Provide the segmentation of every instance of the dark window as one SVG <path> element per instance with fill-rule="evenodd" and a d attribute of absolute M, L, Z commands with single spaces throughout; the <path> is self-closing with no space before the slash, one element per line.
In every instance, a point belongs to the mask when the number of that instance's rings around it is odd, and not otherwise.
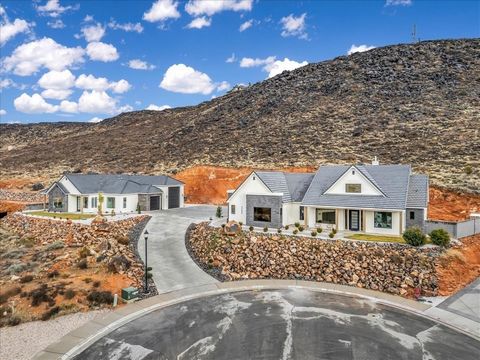
<path fill-rule="evenodd" d="M 302 206 L 300 206 L 299 220 L 304 220 L 304 207 Z"/>
<path fill-rule="evenodd" d="M 414 211 L 410 211 L 410 220 L 414 220 L 415 218 L 415 212 Z"/>
<path fill-rule="evenodd" d="M 55 197 L 53 200 L 53 207 L 56 209 L 63 208 L 63 198 L 61 197 Z"/>
<path fill-rule="evenodd" d="M 84 208 L 88 208 L 88 197 L 84 197 L 84 202 L 83 206 Z"/>
<path fill-rule="evenodd" d="M 127 208 L 127 197 L 124 197 L 123 200 L 123 207 L 124 209 Z"/>
<path fill-rule="evenodd" d="M 348 193 L 361 193 L 361 184 L 345 184 L 345 191 Z"/>
<path fill-rule="evenodd" d="M 375 212 L 374 215 L 374 227 L 376 228 L 380 228 L 391 229 L 392 227 L 392 212 Z"/>
<path fill-rule="evenodd" d="M 316 222 L 318 223 L 331 224 L 335 224 L 335 210 L 321 209 L 316 209 Z"/>
<path fill-rule="evenodd" d="M 254 207 L 254 221 L 267 222 L 271 222 L 271 208 L 266 208 Z"/>
<path fill-rule="evenodd" d="M 231 209 L 231 214 L 235 214 L 236 208 L 235 210 L 235 205 L 232 204 L 230 207 Z"/>
<path fill-rule="evenodd" d="M 107 197 L 107 208 L 115 208 L 115 198 L 113 197 Z"/>

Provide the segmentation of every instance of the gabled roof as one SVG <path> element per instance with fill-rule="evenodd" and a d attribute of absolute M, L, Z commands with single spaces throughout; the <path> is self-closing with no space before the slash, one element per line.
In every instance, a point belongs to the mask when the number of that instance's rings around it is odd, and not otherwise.
<path fill-rule="evenodd" d="M 336 207 L 348 207 L 390 209 L 405 209 L 410 173 L 410 166 L 406 165 L 359 165 L 355 167 L 376 186 L 384 195 L 373 195 L 325 194 L 325 191 L 345 173 L 352 166 L 344 165 L 334 165 L 332 166 L 321 166 L 315 175 L 303 199 L 302 204 L 306 205 Z"/>
<path fill-rule="evenodd" d="M 156 176 L 115 174 L 65 174 L 64 176 L 77 188 L 80 193 L 85 194 L 89 194 L 101 192 L 109 194 L 123 194 L 146 193 L 159 193 L 162 191 L 154 186 L 178 186 L 184 183 L 165 175 Z"/>
<path fill-rule="evenodd" d="M 59 187 L 64 194 L 68 194 L 70 193 L 66 187 L 62 184 L 59 182 L 55 182 L 47 189 L 40 193 L 48 194 L 55 186 Z"/>
<path fill-rule="evenodd" d="M 301 202 L 308 187 L 314 175 L 310 173 L 288 173 L 276 171 L 255 171 L 255 173 L 266 186 L 274 193 L 283 193 L 282 200 L 284 202 Z"/>
<path fill-rule="evenodd" d="M 410 179 L 408 189 L 408 193 L 406 205 L 406 208 L 426 208 L 428 203 L 428 176 L 424 175 L 419 175 L 415 174 L 410 176 Z"/>
<path fill-rule="evenodd" d="M 302 201 L 307 190 L 312 181 L 315 174 L 313 173 L 284 173 L 291 198 L 291 201 L 296 202 L 300 202 Z"/>

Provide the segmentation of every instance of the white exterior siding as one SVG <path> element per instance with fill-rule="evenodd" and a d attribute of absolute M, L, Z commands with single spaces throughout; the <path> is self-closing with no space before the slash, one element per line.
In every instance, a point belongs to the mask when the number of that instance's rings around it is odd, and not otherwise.
<path fill-rule="evenodd" d="M 282 220 L 283 226 L 288 225 L 294 224 L 296 222 L 300 222 L 302 225 L 304 222 L 304 220 L 300 220 L 300 203 L 284 203 L 282 209 L 283 214 L 282 215 Z"/>
<path fill-rule="evenodd" d="M 164 193 L 161 196 L 161 209 L 163 210 L 168 209 L 168 190 L 169 186 L 154 186 L 159 189 Z M 184 207 L 184 185 L 180 185 L 180 194 L 179 205 L 180 207 Z M 173 186 L 171 187 L 175 187 L 177 186 Z"/>
<path fill-rule="evenodd" d="M 334 183 L 325 193 L 328 194 L 348 194 L 349 196 L 356 195 L 360 196 L 363 195 L 382 195 L 382 193 L 358 170 L 354 168 L 351 168 Z M 345 188 L 345 184 L 361 184 L 361 193 L 346 193 Z"/>
<path fill-rule="evenodd" d="M 67 189 L 69 193 L 73 195 L 80 194 L 80 193 L 76 187 L 64 176 L 63 176 L 59 182 Z"/>
<path fill-rule="evenodd" d="M 77 196 L 75 195 L 70 195 L 69 193 L 68 198 L 68 203 L 67 212 L 74 213 L 72 212 L 77 212 Z"/>
<path fill-rule="evenodd" d="M 378 228 L 374 227 L 374 211 L 370 211 L 366 210 L 364 212 L 365 232 L 367 233 L 389 235 L 400 236 L 403 230 L 400 230 L 405 228 L 405 216 L 402 216 L 402 226 L 400 226 L 401 214 L 405 212 L 392 212 L 392 229 Z"/>
<path fill-rule="evenodd" d="M 338 231 L 342 231 L 345 230 L 345 225 L 346 227 L 345 220 L 345 209 L 337 209 L 337 219 L 338 223 L 337 223 L 336 227 Z"/>

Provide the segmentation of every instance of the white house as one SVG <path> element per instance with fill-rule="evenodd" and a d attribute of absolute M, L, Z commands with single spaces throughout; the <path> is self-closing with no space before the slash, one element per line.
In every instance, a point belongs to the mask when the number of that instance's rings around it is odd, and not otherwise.
<path fill-rule="evenodd" d="M 59 180 L 52 184 L 46 192 L 48 196 L 48 210 L 52 211 L 73 213 L 77 212 L 90 213 L 97 213 L 100 205 L 99 196 L 103 196 L 102 212 L 129 213 L 137 211 L 138 206 L 143 211 L 150 211 L 184 207 L 184 184 L 174 178 L 163 175 L 157 176 L 114 174 L 65 174 Z"/>
<path fill-rule="evenodd" d="M 309 228 L 321 227 L 326 228 L 334 228 L 340 231 L 358 232 L 389 235 L 401 235 L 407 227 L 416 226 L 423 228 L 427 217 L 428 197 L 428 176 L 412 174 L 410 166 L 404 165 L 379 165 L 375 162 L 371 165 L 343 165 L 321 166 L 315 174 L 306 174 L 260 171 L 252 172 L 244 182 L 234 191 L 229 193 L 228 205 L 229 211 L 229 220 L 240 221 L 247 225 L 278 228 L 298 222 Z"/>

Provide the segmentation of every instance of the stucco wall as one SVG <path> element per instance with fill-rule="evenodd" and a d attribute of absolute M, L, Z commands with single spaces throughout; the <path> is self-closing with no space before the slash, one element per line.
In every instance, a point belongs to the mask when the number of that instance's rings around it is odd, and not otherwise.
<path fill-rule="evenodd" d="M 278 195 L 250 195 L 246 194 L 246 224 L 261 227 L 267 226 L 273 228 L 278 228 L 282 227 L 282 218 L 281 214 L 282 204 L 282 196 Z M 263 207 L 271 209 L 271 222 L 254 221 L 254 207 Z"/>
<path fill-rule="evenodd" d="M 364 213 L 365 231 L 366 233 L 379 234 L 398 236 L 402 233 L 400 224 L 401 216 L 400 217 L 401 212 L 392 212 L 392 229 L 380 228 L 374 228 L 374 211 L 370 211 L 366 210 Z"/>

